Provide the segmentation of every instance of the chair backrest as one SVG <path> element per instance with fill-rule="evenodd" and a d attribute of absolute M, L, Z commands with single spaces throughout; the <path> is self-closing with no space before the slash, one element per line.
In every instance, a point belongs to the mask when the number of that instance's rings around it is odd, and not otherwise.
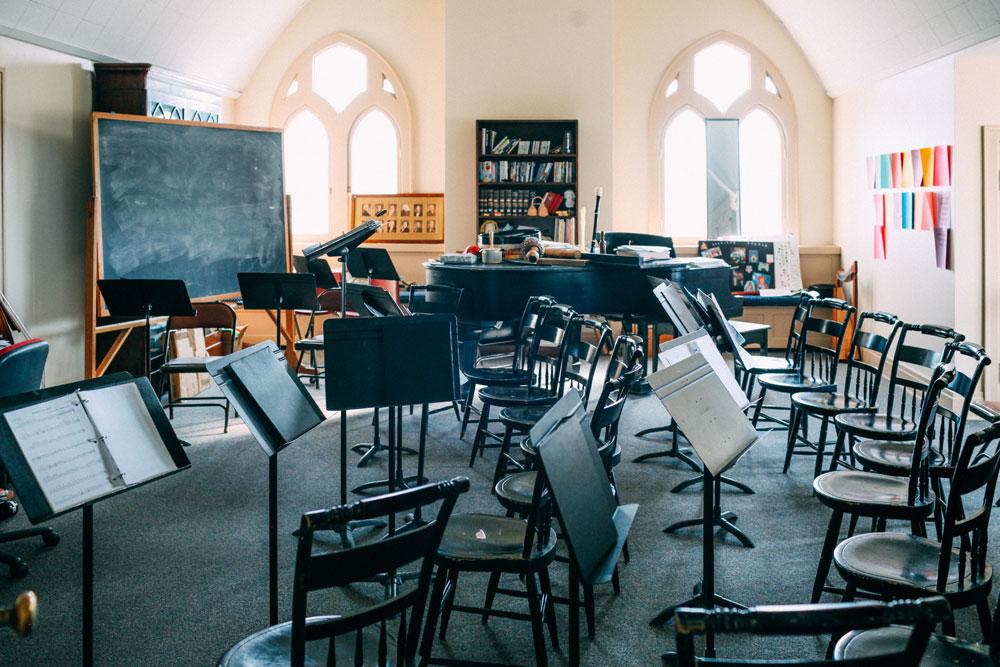
<path fill-rule="evenodd" d="M 708 609 L 681 607 L 674 612 L 679 667 L 695 667 L 694 637 L 708 633 L 768 636 L 787 636 L 833 634 L 838 635 L 854 630 L 874 629 L 895 625 L 914 626 L 909 641 L 904 645 L 887 653 L 844 661 L 804 658 L 779 661 L 783 665 L 849 665 L 853 667 L 880 667 L 886 665 L 918 665 L 936 624 L 951 616 L 950 606 L 943 597 L 930 597 L 921 599 L 897 600 L 886 603 L 870 601 L 858 602 L 769 606 L 760 606 L 747 609 L 715 608 Z M 734 666 L 767 664 L 757 660 L 741 660 L 736 658 L 715 659 L 698 657 L 696 663 L 710 665 L 714 663 Z"/>
<path fill-rule="evenodd" d="M 408 299 L 407 308 L 411 313 L 448 314 L 456 314 L 463 292 L 462 288 L 436 284 L 422 285 L 411 284 L 408 291 Z"/>
<path fill-rule="evenodd" d="M 914 421 L 928 386 L 928 381 L 908 366 L 932 370 L 938 363 L 948 361 L 953 351 L 947 344 L 964 340 L 964 336 L 949 328 L 932 325 L 904 323 L 900 328 L 898 339 L 893 355 L 887 399 L 886 414 Z M 911 342 L 913 334 L 919 334 L 940 340 L 941 348 L 935 349 L 915 344 Z"/>
<path fill-rule="evenodd" d="M 819 378 L 832 385 L 836 380 L 841 352 L 855 309 L 842 299 L 826 298 L 813 300 L 808 316 L 803 325 L 797 365 L 799 374 Z M 816 317 L 816 308 L 827 309 L 831 311 L 830 317 Z"/>
<path fill-rule="evenodd" d="M 303 515 L 296 536 L 298 540 L 292 606 L 291 665 L 304 665 L 305 642 L 331 638 L 380 623 L 381 645 L 385 645 L 385 621 L 400 616 L 395 664 L 411 665 L 414 659 L 435 557 L 446 525 L 459 495 L 466 492 L 470 486 L 468 478 L 458 478 L 426 485 Z M 419 574 L 415 583 L 404 588 L 395 588 L 393 595 L 347 613 L 306 622 L 308 595 L 315 591 L 355 584 L 386 573 L 390 576 L 407 566 L 417 567 Z M 439 509 L 434 519 L 409 531 L 396 533 L 383 539 L 333 552 L 313 553 L 314 534 L 318 531 L 337 530 L 350 521 L 377 518 L 393 514 L 403 514 L 439 502 Z M 355 654 L 355 664 L 363 664 L 363 656 Z M 411 614 L 408 625 L 406 619 L 407 611 Z M 357 653 L 363 649 L 358 641 Z"/>
<path fill-rule="evenodd" d="M 555 299 L 550 296 L 530 296 L 526 303 L 516 330 L 513 353 L 511 361 L 511 367 L 517 369 L 528 369 L 528 352 L 531 346 L 536 324 L 541 314 L 545 309 L 555 304 Z"/>
<path fill-rule="evenodd" d="M 597 441 L 599 453 L 609 474 L 612 467 L 614 453 L 616 448 L 620 421 L 629 392 L 644 370 L 644 360 L 641 354 L 637 356 L 633 355 L 631 366 L 617 377 L 605 382 L 591 418 L 590 425 L 591 432 Z"/>
<path fill-rule="evenodd" d="M 49 347 L 47 342 L 38 338 L 33 338 L 10 345 L 0 349 L 0 398 L 25 392 L 38 390 L 42 383 Z"/>
<path fill-rule="evenodd" d="M 843 394 L 873 406 L 877 399 L 886 363 L 889 358 L 889 352 L 902 324 L 898 317 L 890 313 L 864 311 L 858 316 L 852 337 L 851 347 L 847 359 L 847 370 L 843 387 Z M 866 328 L 872 322 L 876 322 L 891 327 L 888 336 Z"/>
<path fill-rule="evenodd" d="M 785 361 L 794 364 L 800 362 L 800 344 L 803 337 L 806 322 L 810 316 L 813 302 L 819 299 L 818 293 L 804 289 L 799 295 L 799 299 L 793 311 L 784 356 Z"/>
<path fill-rule="evenodd" d="M 931 436 L 931 447 L 940 453 L 950 467 L 955 465 L 963 441 L 969 413 L 976 396 L 976 390 L 986 368 L 992 362 L 984 348 L 976 344 L 963 341 L 959 343 L 948 343 L 950 357 L 956 366 L 955 378 L 948 385 L 938 408 L 936 423 Z"/>
<path fill-rule="evenodd" d="M 930 449 L 930 441 L 942 392 L 954 379 L 956 372 L 953 364 L 944 362 L 935 367 L 923 397 L 912 454 L 911 465 L 908 488 L 908 501 L 910 505 L 926 501 L 930 496 L 929 471 Z"/>
<path fill-rule="evenodd" d="M 563 392 L 567 353 L 580 316 L 569 305 L 555 304 L 544 308 L 540 313 L 535 325 L 527 358 L 527 366 L 534 386 L 546 389 L 553 395 L 560 396 Z"/>
<path fill-rule="evenodd" d="M 985 574 L 989 521 L 993 504 L 1000 462 L 1000 423 L 995 423 L 983 430 L 970 435 L 962 446 L 951 478 L 944 524 L 941 536 L 941 547 L 937 580 L 938 590 L 943 590 L 946 585 L 955 586 L 955 582 L 948 583 L 952 560 L 957 557 L 959 582 L 964 582 L 966 574 L 971 575 L 971 584 L 982 583 Z M 957 540 L 958 554 L 953 551 Z"/>
<path fill-rule="evenodd" d="M 332 314 L 340 316 L 342 290 L 338 287 L 325 290 L 317 296 L 317 299 L 321 310 L 326 311 Z M 357 316 L 357 313 L 352 313 L 349 309 L 348 316 Z"/>
<path fill-rule="evenodd" d="M 228 303 L 218 302 L 193 303 L 195 311 L 194 316 L 172 316 L 168 318 L 167 327 L 168 342 L 172 331 L 187 329 L 217 329 L 230 335 L 222 337 L 223 346 L 220 351 L 223 356 L 232 353 L 235 339 L 237 316 L 235 311 Z"/>
<path fill-rule="evenodd" d="M 676 256 L 673 241 L 671 237 L 657 235 L 645 233 L 629 232 L 605 232 L 606 251 L 612 255 L 617 247 L 625 245 L 639 245 L 668 247 L 671 251 L 671 256 Z"/>
<path fill-rule="evenodd" d="M 615 340 L 608 363 L 604 380 L 607 383 L 619 377 L 637 365 L 642 363 L 644 358 L 643 350 L 644 346 L 643 340 L 635 334 L 621 334 Z"/>
<path fill-rule="evenodd" d="M 582 392 L 584 405 L 588 404 L 600 356 L 611 343 L 612 333 L 611 327 L 607 323 L 588 319 L 578 319 L 568 347 L 565 359 L 564 380 L 567 385 Z"/>

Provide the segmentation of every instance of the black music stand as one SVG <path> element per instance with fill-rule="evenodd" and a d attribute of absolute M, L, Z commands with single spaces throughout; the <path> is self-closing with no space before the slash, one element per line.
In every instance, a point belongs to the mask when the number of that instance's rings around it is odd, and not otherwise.
<path fill-rule="evenodd" d="M 297 255 L 293 257 L 293 267 L 296 273 L 306 274 L 307 273 L 312 273 L 316 280 L 316 286 L 320 289 L 330 289 L 338 286 L 337 280 L 330 266 L 325 260 L 317 259 L 307 259 L 303 256 Z"/>
<path fill-rule="evenodd" d="M 308 247 L 303 250 L 303 255 L 308 260 L 315 259 L 322 256 L 337 256 L 341 264 L 341 284 L 347 286 L 347 259 L 351 252 L 355 250 L 366 240 L 378 231 L 381 226 L 381 222 L 374 220 L 369 220 L 346 233 L 329 241 Z M 347 319 L 347 299 L 341 298 L 341 319 Z M 383 210 L 378 215 L 384 214 Z"/>
<path fill-rule="evenodd" d="M 34 525 L 77 510 L 82 510 L 82 614 L 82 664 L 88 667 L 94 663 L 93 629 L 94 571 L 94 548 L 93 505 L 103 500 L 159 480 L 189 467 L 190 463 L 161 405 L 158 397 L 146 377 L 135 379 L 125 372 L 21 394 L 0 400 L 0 459 L 13 482 L 30 522 Z M 7 413 L 31 406 L 62 398 L 77 391 L 92 391 L 128 384 L 135 385 L 170 459 L 169 466 L 150 477 L 131 484 L 125 477 L 125 484 L 80 501 L 72 500 L 69 504 L 57 509 L 50 503 L 28 453 L 24 451 L 8 421 Z M 137 448 L 140 443 L 129 443 Z"/>
<path fill-rule="evenodd" d="M 323 422 L 325 417 L 274 342 L 267 341 L 224 357 L 220 357 L 207 364 L 207 370 L 227 398 L 232 402 L 268 458 L 268 533 L 269 555 L 269 624 L 274 625 L 278 622 L 277 503 L 277 455 L 284 448 Z"/>
<path fill-rule="evenodd" d="M 151 374 L 150 363 L 150 317 L 171 316 L 194 316 L 195 311 L 189 297 L 184 281 L 168 279 L 99 279 L 98 286 L 110 315 L 114 317 L 140 317 L 144 319 L 144 330 L 143 375 L 148 378 Z"/>
<path fill-rule="evenodd" d="M 319 309 L 316 290 L 317 286 L 315 278 L 311 273 L 269 273 L 248 272 L 237 274 L 244 308 L 250 310 L 276 310 L 276 346 L 281 349 L 281 318 L 282 310 L 307 310 L 314 311 Z"/>
<path fill-rule="evenodd" d="M 359 248 L 348 255 L 347 268 L 352 276 L 357 278 L 366 277 L 370 286 L 373 279 L 396 281 L 401 280 L 388 252 L 381 248 Z"/>

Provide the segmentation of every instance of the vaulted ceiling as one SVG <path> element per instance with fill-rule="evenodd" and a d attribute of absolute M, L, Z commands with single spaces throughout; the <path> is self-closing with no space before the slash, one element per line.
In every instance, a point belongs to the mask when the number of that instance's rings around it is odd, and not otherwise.
<path fill-rule="evenodd" d="M 836 96 L 860 85 L 892 75 L 995 37 L 1000 36 L 1000 0 L 762 0 L 785 25 L 815 69 L 829 95 Z"/>
<path fill-rule="evenodd" d="M 239 92 L 268 48 L 308 0 L 0 0 L 0 35 L 7 35 L 79 53 L 85 57 L 147 62 Z M 828 93 L 832 96 L 1000 35 L 1000 0 L 761 0 L 787 28 L 815 69 Z"/>

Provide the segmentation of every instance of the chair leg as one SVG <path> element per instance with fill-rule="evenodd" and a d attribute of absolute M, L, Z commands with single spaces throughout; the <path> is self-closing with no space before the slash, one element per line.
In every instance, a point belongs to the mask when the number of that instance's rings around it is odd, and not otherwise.
<path fill-rule="evenodd" d="M 817 448 L 816 462 L 814 468 L 814 478 L 819 476 L 822 473 L 823 459 L 829 423 L 829 416 L 825 415 L 822 417 L 819 438 L 816 444 Z"/>
<path fill-rule="evenodd" d="M 501 574 L 498 570 L 490 573 L 490 576 L 486 593 L 486 597 L 484 603 L 484 610 L 491 610 L 493 605 L 499 584 Z M 481 619 L 481 624 L 486 625 L 489 619 L 489 614 L 483 612 Z"/>
<path fill-rule="evenodd" d="M 536 662 L 539 667 L 547 667 L 547 653 L 544 638 L 544 624 L 539 595 L 534 573 L 529 573 L 526 577 L 527 595 Z"/>
<path fill-rule="evenodd" d="M 224 434 L 228 432 L 228 427 L 230 408 L 230 403 L 228 399 L 226 399 L 224 405 L 225 414 L 224 419 Z"/>
<path fill-rule="evenodd" d="M 588 631 L 588 639 L 593 640 L 595 637 L 595 613 L 594 590 L 592 585 L 583 584 L 584 597 L 585 613 Z"/>
<path fill-rule="evenodd" d="M 452 407 L 456 416 L 456 420 L 460 423 L 462 422 L 462 417 L 458 401 L 452 401 Z"/>
<path fill-rule="evenodd" d="M 764 402 L 766 394 L 766 387 L 762 386 L 760 394 L 758 398 L 758 402 L 755 408 L 753 417 L 752 422 L 754 427 L 757 427 L 758 422 Z"/>
<path fill-rule="evenodd" d="M 423 662 L 429 661 L 434 634 L 440 614 L 443 594 L 447 577 L 447 571 L 440 568 L 438 568 L 434 582 L 427 615 L 419 650 Z"/>
<path fill-rule="evenodd" d="M 786 450 L 782 473 L 786 475 L 789 469 L 798 435 L 799 426 L 803 413 L 802 409 L 796 409 L 793 404 L 791 411 L 786 446 Z"/>
<path fill-rule="evenodd" d="M 843 448 L 847 435 L 846 431 L 837 429 L 837 440 L 830 464 L 829 471 L 835 471 L 840 458 L 843 452 Z"/>
<path fill-rule="evenodd" d="M 476 389 L 476 384 L 469 381 L 468 388 L 468 393 L 465 399 L 460 435 L 460 439 L 464 439 L 467 428 Z"/>
<path fill-rule="evenodd" d="M 439 635 L 439 639 L 444 640 L 452 611 L 457 589 L 458 569 L 453 569 L 448 571 L 448 577 L 446 593 L 441 614 L 441 625 Z"/>
<path fill-rule="evenodd" d="M 831 564 L 835 547 L 839 536 L 843 513 L 839 511 L 834 511 L 831 516 L 819 561 L 811 598 L 812 603 L 818 603 L 822 595 Z"/>
<path fill-rule="evenodd" d="M 545 621 L 549 631 L 551 643 L 554 649 L 559 650 L 558 627 L 554 606 L 551 582 L 547 568 L 543 568 L 538 572 L 539 586 L 543 599 L 543 608 Z"/>
<path fill-rule="evenodd" d="M 484 401 L 481 408 L 480 418 L 475 438 L 474 438 L 468 467 L 473 468 L 477 452 L 482 453 L 485 449 L 485 439 L 489 424 L 490 405 Z"/>
<path fill-rule="evenodd" d="M 994 639 L 990 636 L 992 625 L 992 621 L 987 596 L 977 602 L 976 606 L 982 632 L 983 632 L 983 643 L 990 643 Z"/>
<path fill-rule="evenodd" d="M 495 469 L 493 480 L 493 487 L 490 492 L 495 494 L 495 487 L 503 477 L 507 476 L 507 461 L 513 430 L 513 426 L 509 424 L 505 426 L 505 431 Z"/>

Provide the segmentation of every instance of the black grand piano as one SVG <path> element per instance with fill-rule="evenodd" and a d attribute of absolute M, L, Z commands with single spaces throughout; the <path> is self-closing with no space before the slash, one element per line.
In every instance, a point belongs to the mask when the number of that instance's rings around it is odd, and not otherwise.
<path fill-rule="evenodd" d="M 742 315 L 742 305 L 730 293 L 730 267 L 724 264 L 710 265 L 697 261 L 670 260 L 665 262 L 651 262 L 641 267 L 590 262 L 577 265 L 550 264 L 533 264 L 506 261 L 497 265 L 460 265 L 429 261 L 424 264 L 427 283 L 447 285 L 463 289 L 458 315 L 462 321 L 505 321 L 518 319 L 529 296 L 548 295 L 582 313 L 597 315 L 627 315 L 634 319 L 663 320 L 667 317 L 653 294 L 649 276 L 666 278 L 694 292 L 699 289 L 714 294 L 728 317 Z"/>

